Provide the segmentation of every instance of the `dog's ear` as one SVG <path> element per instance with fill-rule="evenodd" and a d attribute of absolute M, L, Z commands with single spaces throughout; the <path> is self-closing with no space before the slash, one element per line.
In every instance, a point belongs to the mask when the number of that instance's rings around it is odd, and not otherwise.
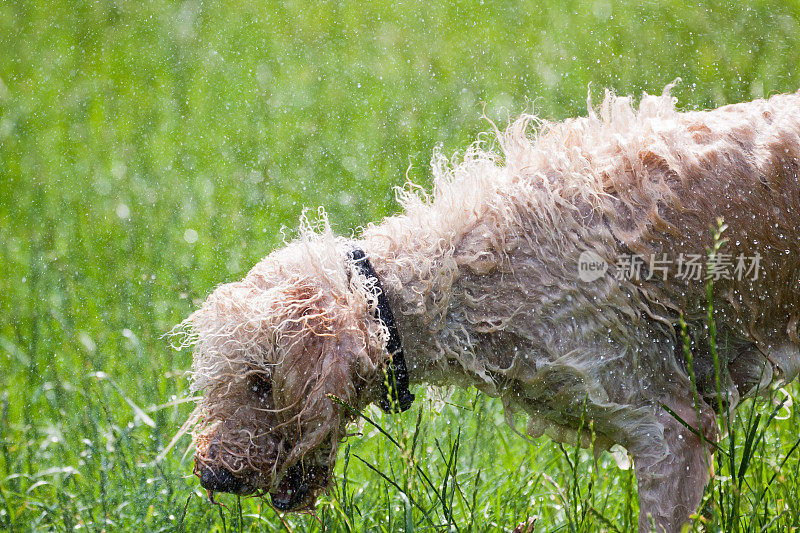
<path fill-rule="evenodd" d="M 314 432 L 321 428 L 339 427 L 346 417 L 342 417 L 342 411 L 346 409 L 331 399 L 331 395 L 356 408 L 362 407 L 363 400 L 358 394 L 367 388 L 364 384 L 377 372 L 381 332 L 368 313 L 366 305 L 360 302 L 347 288 L 324 286 L 324 280 L 308 278 L 297 280 L 286 287 L 282 300 L 292 304 L 285 306 L 275 335 L 279 346 L 274 377 L 273 387 L 277 409 L 285 409 L 281 417 L 287 420 L 297 416 L 301 432 Z"/>

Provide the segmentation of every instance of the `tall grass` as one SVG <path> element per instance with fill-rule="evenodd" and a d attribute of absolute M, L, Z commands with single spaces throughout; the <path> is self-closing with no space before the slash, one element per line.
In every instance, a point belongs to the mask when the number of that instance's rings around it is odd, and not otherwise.
<path fill-rule="evenodd" d="M 342 449 L 334 490 L 322 500 L 315 515 L 280 516 L 261 500 L 220 497 L 221 506 L 210 505 L 191 474 L 185 437 L 163 462 L 153 463 L 192 409 L 187 377 L 191 354 L 173 351 L 162 335 L 189 313 L 216 284 L 235 279 L 281 241 L 281 226 L 293 226 L 303 206 L 326 205 L 335 228 L 343 232 L 395 211 L 392 188 L 410 178 L 428 184 L 427 161 L 436 144 L 447 153 L 463 148 L 487 127 L 480 119 L 483 104 L 493 120 L 528 109 L 554 120 L 584 113 L 587 84 L 627 93 L 656 92 L 677 77 L 684 79 L 676 91 L 681 107 L 706 107 L 799 88 L 798 5 L 764 0 L 753 4 L 669 1 L 640 5 L 606 2 L 352 3 L 150 1 L 6 1 L 0 2 L 0 474 L 0 530 L 241 531 L 275 528 L 290 531 L 495 531 L 531 520 L 534 530 L 628 530 L 636 524 L 635 485 L 631 471 L 618 471 L 608 457 L 519 438 L 505 423 L 498 403 L 470 392 L 436 395 L 421 393 L 420 410 L 391 419 L 372 411 Z M 729 446 L 737 458 L 748 457 L 745 471 L 729 474 L 731 486 L 715 485 L 708 528 L 785 528 L 797 525 L 797 414 L 792 407 L 783 420 L 751 402 L 741 411 L 758 432 L 731 426 Z"/>

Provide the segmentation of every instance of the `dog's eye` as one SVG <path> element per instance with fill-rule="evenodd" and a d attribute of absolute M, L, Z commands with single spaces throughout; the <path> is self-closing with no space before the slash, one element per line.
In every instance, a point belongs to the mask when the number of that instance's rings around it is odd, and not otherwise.
<path fill-rule="evenodd" d="M 249 381 L 249 386 L 255 395 L 261 398 L 267 398 L 271 397 L 272 391 L 272 386 L 271 381 L 265 376 L 261 374 L 255 374 L 250 376 Z"/>

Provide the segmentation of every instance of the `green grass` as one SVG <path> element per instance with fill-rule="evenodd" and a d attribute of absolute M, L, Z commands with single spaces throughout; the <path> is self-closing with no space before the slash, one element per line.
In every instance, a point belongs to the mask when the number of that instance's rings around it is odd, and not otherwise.
<path fill-rule="evenodd" d="M 281 241 L 281 226 L 293 227 L 303 207 L 325 204 L 335 229 L 344 232 L 396 211 L 392 188 L 407 178 L 429 184 L 427 165 L 433 147 L 442 144 L 445 154 L 463 148 L 487 127 L 480 112 L 498 120 L 528 109 L 553 120 L 585 113 L 587 84 L 599 96 L 604 86 L 625 93 L 657 92 L 678 76 L 684 81 L 674 90 L 682 108 L 702 108 L 800 88 L 800 5 L 795 2 L 650 2 L 642 6 L 563 1 L 400 4 L 381 0 L 363 5 L 354 3 L 82 1 L 0 2 L 0 530 L 180 531 L 215 530 L 365 531 L 500 530 L 537 515 L 537 530 L 629 529 L 637 518 L 633 473 L 616 469 L 605 455 L 596 466 L 590 453 L 521 439 L 505 423 L 498 403 L 468 392 L 438 397 L 423 394 L 419 424 L 416 410 L 394 419 L 368 413 L 398 444 L 367 422 L 340 453 L 335 490 L 320 503 L 317 514 L 280 517 L 261 501 L 221 496 L 219 508 L 207 502 L 181 453 L 190 445 L 186 436 L 161 464 L 151 465 L 190 412 L 187 375 L 191 354 L 172 350 L 163 336 L 219 283 L 236 279 Z M 793 407 L 785 420 L 773 420 L 748 453 L 753 456 L 736 502 L 742 516 L 729 518 L 730 499 L 710 497 L 726 487 L 724 477 L 710 492 L 705 519 L 713 530 L 798 528 L 798 453 L 778 468 L 796 441 L 800 415 Z M 741 431 L 734 445 L 747 448 L 747 431 Z"/>

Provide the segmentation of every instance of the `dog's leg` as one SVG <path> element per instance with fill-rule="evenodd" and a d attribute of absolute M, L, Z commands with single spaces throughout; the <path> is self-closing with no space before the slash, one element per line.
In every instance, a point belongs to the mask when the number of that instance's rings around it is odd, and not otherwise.
<path fill-rule="evenodd" d="M 663 408 L 657 407 L 657 417 L 663 428 L 663 437 L 651 435 L 631 449 L 635 466 L 640 506 L 639 532 L 656 531 L 670 533 L 680 531 L 682 526 L 697 509 L 712 470 L 712 447 Z M 684 421 L 694 428 L 698 429 L 697 414 L 691 400 L 679 402 L 673 397 L 666 404 Z M 700 413 L 702 434 L 711 442 L 715 442 L 717 430 L 715 418 L 710 407 L 701 400 Z"/>

